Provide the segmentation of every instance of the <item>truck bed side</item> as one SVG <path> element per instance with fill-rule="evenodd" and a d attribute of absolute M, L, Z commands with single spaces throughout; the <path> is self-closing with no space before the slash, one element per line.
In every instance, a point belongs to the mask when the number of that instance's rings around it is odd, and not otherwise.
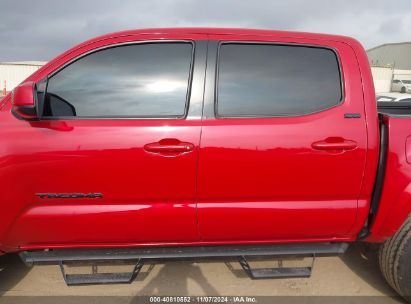
<path fill-rule="evenodd" d="M 394 234 L 399 228 L 411 212 L 411 120 L 411 116 L 407 115 L 391 115 L 383 114 L 382 121 L 387 126 L 388 132 L 388 150 L 386 158 L 386 169 L 382 189 L 382 195 L 376 215 L 371 227 L 371 234 L 366 240 L 372 242 L 382 242 Z M 382 108 L 379 112 L 386 112 Z"/>

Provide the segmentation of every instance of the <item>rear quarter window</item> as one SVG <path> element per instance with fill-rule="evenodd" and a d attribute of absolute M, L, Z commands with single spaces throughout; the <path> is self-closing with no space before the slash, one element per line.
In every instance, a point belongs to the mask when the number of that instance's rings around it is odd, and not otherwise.
<path fill-rule="evenodd" d="M 338 57 L 332 49 L 320 47 L 268 44 L 225 43 L 220 45 L 219 53 L 216 100 L 216 114 L 220 117 L 259 117 L 298 116 L 318 112 L 335 106 L 342 102 L 342 83 Z"/>

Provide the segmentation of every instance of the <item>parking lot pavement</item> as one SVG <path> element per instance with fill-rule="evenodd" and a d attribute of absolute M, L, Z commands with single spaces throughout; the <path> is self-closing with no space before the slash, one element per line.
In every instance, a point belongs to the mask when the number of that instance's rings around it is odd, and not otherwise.
<path fill-rule="evenodd" d="M 189 295 L 195 296 L 208 295 L 249 296 L 271 296 L 275 295 L 284 296 L 290 295 L 309 296 L 396 296 L 395 292 L 387 285 L 378 268 L 377 251 L 375 247 L 369 247 L 365 244 L 354 244 L 343 257 L 318 258 L 315 262 L 312 278 L 306 279 L 258 280 L 250 280 L 240 269 L 238 263 L 210 262 L 168 262 L 152 266 L 144 265 L 142 272 L 132 284 L 122 285 L 101 285 L 66 287 L 58 266 L 37 266 L 28 268 L 22 263 L 17 255 L 7 255 L 0 258 L 0 295 L 7 296 L 61 296 L 65 295 L 100 296 L 174 295 L 178 296 Z M 392 303 L 401 302 L 400 298 L 387 298 Z"/>

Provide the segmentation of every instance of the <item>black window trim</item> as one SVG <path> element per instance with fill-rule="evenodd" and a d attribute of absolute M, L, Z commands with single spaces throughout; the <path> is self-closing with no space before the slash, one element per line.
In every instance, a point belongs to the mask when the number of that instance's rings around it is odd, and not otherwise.
<path fill-rule="evenodd" d="M 185 106 L 183 115 L 181 115 L 145 116 L 126 115 L 122 116 L 52 116 L 48 117 L 41 114 L 43 113 L 38 113 L 39 120 L 113 120 L 183 120 L 187 119 L 189 108 L 193 78 L 194 64 L 196 44 L 194 40 L 149 40 L 139 41 L 121 42 L 100 47 L 87 51 L 65 63 L 57 69 L 38 82 L 46 81 L 46 85 L 42 100 L 40 101 L 35 98 L 36 107 L 38 110 L 41 101 L 43 109 L 45 99 L 47 92 L 49 79 L 63 70 L 70 65 L 83 58 L 97 52 L 108 49 L 131 45 L 176 43 L 187 43 L 192 46 L 189 71 L 189 77 L 187 81 L 188 86 L 187 88 Z"/>
<path fill-rule="evenodd" d="M 216 119 L 224 119 L 247 118 L 251 119 L 254 118 L 277 118 L 296 117 L 300 117 L 318 113 L 340 106 L 345 102 L 345 94 L 344 77 L 340 57 L 337 50 L 333 47 L 320 45 L 300 43 L 296 42 L 275 42 L 253 41 L 237 41 L 235 40 L 231 41 L 219 41 L 217 49 L 216 66 L 215 79 L 214 102 L 214 115 Z M 219 115 L 218 110 L 218 88 L 219 72 L 220 54 L 221 46 L 226 44 L 235 44 L 239 45 L 243 44 L 252 45 L 263 45 L 286 46 L 301 47 L 316 48 L 325 49 L 329 50 L 333 52 L 336 58 L 338 67 L 338 71 L 340 76 L 340 85 L 341 97 L 338 103 L 329 107 L 316 111 L 298 114 L 270 115 L 239 115 L 235 116 L 229 115 Z"/>

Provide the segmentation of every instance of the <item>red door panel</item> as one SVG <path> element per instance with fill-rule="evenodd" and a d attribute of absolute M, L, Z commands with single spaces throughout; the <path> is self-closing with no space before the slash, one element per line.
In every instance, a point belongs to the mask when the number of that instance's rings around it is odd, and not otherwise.
<path fill-rule="evenodd" d="M 198 202 L 198 212 L 200 233 L 204 240 L 282 240 L 321 238 L 347 237 L 356 219 L 358 197 L 360 193 L 364 171 L 367 139 L 366 126 L 362 98 L 361 81 L 354 53 L 350 47 L 342 43 L 301 40 L 297 43 L 326 45 L 337 50 L 341 60 L 344 85 L 344 100 L 342 104 L 322 112 L 295 117 L 253 118 L 214 118 L 214 97 L 211 90 L 206 91 L 206 117 L 203 122 L 199 163 Z M 246 41 L 262 41 L 261 37 L 233 37 L 212 36 L 209 40 Z M 271 38 L 273 42 L 295 43 L 297 41 L 279 37 Z M 361 116 L 355 119 L 345 118 L 345 113 L 356 113 Z M 214 71 L 211 67 L 207 72 L 207 79 L 214 77 Z"/>
<path fill-rule="evenodd" d="M 179 243 L 199 241 L 196 213 L 196 180 L 200 135 L 207 39 L 205 35 L 156 34 L 149 35 L 118 35 L 74 48 L 53 61 L 31 79 L 37 83 L 61 66 L 77 57 L 101 47 L 105 48 L 115 44 L 130 44 L 158 40 L 162 42 L 181 40 L 192 42 L 195 47 L 190 74 L 185 117 L 173 118 L 98 118 L 90 119 L 78 117 L 35 121 L 20 120 L 7 111 L 2 112 L 2 122 L 8 128 L 0 128 L 0 137 L 6 139 L 0 150 L 0 170 L 4 183 L 0 204 L 5 211 L 0 217 L 3 222 L 0 228 L 0 237 L 4 246 L 15 248 L 19 246 L 45 248 L 56 246 L 105 246 L 138 245 L 152 243 Z M 172 90 L 175 83 L 167 83 L 167 75 L 163 75 L 166 80 L 150 87 L 150 91 L 160 94 Z M 86 194 L 101 193 L 102 197 L 94 198 L 90 197 L 80 198 L 40 195 L 45 194 Z M 120 98 L 112 98 L 113 104 Z M 157 81 L 157 77 L 146 81 Z M 136 94 L 142 91 L 136 87 Z M 137 102 L 145 102 L 143 97 Z"/>
<path fill-rule="evenodd" d="M 10 182 L 20 179 L 20 185 L 24 187 L 26 206 L 14 224 L 10 237 L 19 244 L 60 243 L 99 243 L 192 241 L 197 239 L 195 199 L 195 179 L 200 127 L 197 121 L 150 120 L 121 122 L 111 121 L 102 121 L 18 122 L 26 126 L 19 128 L 11 148 L 18 153 L 7 161 L 10 166 L 8 174 Z M 193 143 L 192 150 L 170 155 L 145 151 L 144 146 L 148 143 L 161 141 L 165 138 L 177 138 L 183 142 Z M 97 193 L 102 193 L 103 198 L 85 199 L 54 198 L 39 198 L 36 193 Z"/>

